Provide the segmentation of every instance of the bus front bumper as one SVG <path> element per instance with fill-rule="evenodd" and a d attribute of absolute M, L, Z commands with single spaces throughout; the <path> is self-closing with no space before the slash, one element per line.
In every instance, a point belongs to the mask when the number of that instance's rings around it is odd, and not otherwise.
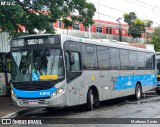
<path fill-rule="evenodd" d="M 32 99 L 26 99 L 24 98 L 25 99 L 20 99 L 13 95 L 12 96 L 12 100 L 14 105 L 18 107 L 28 107 L 26 108 L 31 107 L 65 107 L 67 104 L 67 100 L 65 95 L 64 93 L 60 95 L 53 98 L 51 97 L 46 99 L 42 99 L 38 98 L 34 99 L 30 98 Z"/>

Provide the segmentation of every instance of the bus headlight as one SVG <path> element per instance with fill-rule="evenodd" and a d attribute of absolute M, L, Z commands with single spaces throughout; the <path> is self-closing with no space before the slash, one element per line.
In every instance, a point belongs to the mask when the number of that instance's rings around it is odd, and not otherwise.
<path fill-rule="evenodd" d="M 13 91 L 12 89 L 11 92 L 12 97 L 14 97 L 15 99 L 16 96 L 14 92 Z"/>
<path fill-rule="evenodd" d="M 65 89 L 61 88 L 57 90 L 58 94 L 62 93 L 64 90 Z"/>
<path fill-rule="evenodd" d="M 58 93 L 56 91 L 52 93 L 52 95 L 53 97 L 57 95 L 56 93 Z"/>
<path fill-rule="evenodd" d="M 64 88 L 62 87 L 60 88 L 54 92 L 52 93 L 52 97 L 56 96 L 64 92 Z"/>

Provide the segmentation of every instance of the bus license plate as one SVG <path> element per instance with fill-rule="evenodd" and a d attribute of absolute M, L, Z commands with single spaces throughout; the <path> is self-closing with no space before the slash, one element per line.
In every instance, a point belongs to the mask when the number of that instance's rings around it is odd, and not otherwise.
<path fill-rule="evenodd" d="M 31 105 L 37 105 L 38 103 L 38 101 L 34 100 L 36 101 L 31 100 L 33 101 L 28 101 L 28 104 Z"/>

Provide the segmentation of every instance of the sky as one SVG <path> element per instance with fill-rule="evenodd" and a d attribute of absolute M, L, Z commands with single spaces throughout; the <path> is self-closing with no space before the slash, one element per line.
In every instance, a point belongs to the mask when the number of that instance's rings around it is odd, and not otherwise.
<path fill-rule="evenodd" d="M 116 19 L 121 18 L 122 18 L 120 21 L 122 22 L 120 23 L 124 23 L 123 18 L 123 16 L 124 13 L 135 12 L 138 18 L 142 19 L 143 20 L 151 20 L 155 23 L 153 23 L 153 27 L 158 27 L 156 26 L 160 25 L 160 0 L 86 0 L 89 2 L 94 3 L 95 6 L 97 10 L 94 17 L 92 18 L 96 19 L 108 21 L 116 22 Z M 99 15 L 98 17 L 98 13 L 99 11 Z"/>

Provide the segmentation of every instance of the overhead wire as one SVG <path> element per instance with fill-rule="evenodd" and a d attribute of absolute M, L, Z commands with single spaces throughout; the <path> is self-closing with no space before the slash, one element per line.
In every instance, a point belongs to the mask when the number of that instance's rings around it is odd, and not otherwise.
<path fill-rule="evenodd" d="M 99 5 L 113 10 L 123 13 L 127 13 L 125 11 L 115 8 L 102 4 L 99 4 Z M 117 19 L 117 17 L 114 17 L 103 13 L 99 13 L 101 15 L 106 16 L 112 18 Z M 160 23 L 152 22 L 159 25 Z M 94 1 L 90 0 L 88 1 L 92 2 Z M 98 3 L 93 2 L 95 3 L 93 4 L 98 4 Z M 136 17 L 140 18 L 140 14 L 139 16 Z M 142 18 L 140 19 L 147 20 L 143 18 Z M 123 0 L 125 1 L 127 0 Z M 95 12 L 97 13 L 99 12 Z M 142 15 L 141 17 L 143 17 Z"/>

